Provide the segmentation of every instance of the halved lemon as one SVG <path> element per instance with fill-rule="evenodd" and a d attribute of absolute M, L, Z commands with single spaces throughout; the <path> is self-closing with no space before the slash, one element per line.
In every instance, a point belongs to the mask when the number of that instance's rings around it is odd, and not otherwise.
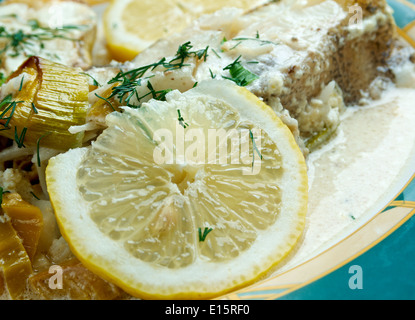
<path fill-rule="evenodd" d="M 61 231 L 74 253 L 90 270 L 119 286 L 134 296 L 153 299 L 202 299 L 211 298 L 251 283 L 268 274 L 294 247 L 304 227 L 307 204 L 307 177 L 305 161 L 290 131 L 268 106 L 247 90 L 228 80 L 209 80 L 184 93 L 173 91 L 168 94 L 165 101 L 151 100 L 138 109 L 125 107 L 123 113 L 115 112 L 107 116 L 107 128 L 90 147 L 73 149 L 50 160 L 47 170 L 47 185 Z"/>
<path fill-rule="evenodd" d="M 224 7 L 234 7 L 248 10 L 266 2 L 265 0 L 229 0 L 225 2 L 220 0 L 203 1 L 201 0 L 184 0 L 176 1 L 162 0 L 156 2 L 152 0 L 112 0 L 105 12 L 103 22 L 108 48 L 114 59 L 122 61 L 132 60 L 135 56 L 160 38 L 166 37 L 174 33 L 182 30 L 194 20 L 204 14 L 212 13 Z"/>

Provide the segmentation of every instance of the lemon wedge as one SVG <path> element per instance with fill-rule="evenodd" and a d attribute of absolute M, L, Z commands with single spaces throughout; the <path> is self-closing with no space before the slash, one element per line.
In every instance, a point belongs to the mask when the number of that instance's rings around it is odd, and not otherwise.
<path fill-rule="evenodd" d="M 202 299 L 211 298 L 251 283 L 265 276 L 292 250 L 303 230 L 307 206 L 307 177 L 305 161 L 291 133 L 270 108 L 247 90 L 228 80 L 206 80 L 187 92 L 170 91 L 165 101 L 151 100 L 137 109 L 125 107 L 122 112 L 114 112 L 107 116 L 107 128 L 90 147 L 74 149 L 50 159 L 47 169 L 47 186 L 61 231 L 74 253 L 87 268 L 136 297 L 155 299 Z"/>
<path fill-rule="evenodd" d="M 233 7 L 248 10 L 266 2 L 265 0 L 229 0 L 225 2 L 218 0 L 205 1 L 199 0 L 190 0 L 172 1 L 164 0 L 156 2 L 152 0 L 112 0 L 104 13 L 103 22 L 108 49 L 114 59 L 120 61 L 132 60 L 135 56 L 160 38 L 166 37 L 174 33 L 182 30 L 194 20 L 204 14 L 212 13 L 224 7 Z"/>

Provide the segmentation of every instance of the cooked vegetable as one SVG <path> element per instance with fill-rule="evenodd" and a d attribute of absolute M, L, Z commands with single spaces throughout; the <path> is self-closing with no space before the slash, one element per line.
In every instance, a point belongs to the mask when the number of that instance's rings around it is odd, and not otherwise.
<path fill-rule="evenodd" d="M 3 279 L 0 280 L 0 286 L 2 281 L 3 282 L 8 291 L 11 298 L 15 300 L 22 299 L 24 298 L 24 294 L 27 288 L 27 279 L 32 273 L 32 269 L 31 262 L 27 253 L 22 244 L 22 242 L 12 225 L 11 221 L 4 215 L 0 215 L 0 270 L 3 274 Z M 3 286 L 0 290 L 0 292 L 4 288 Z"/>
<path fill-rule="evenodd" d="M 46 299 L 54 299 L 58 298 L 80 300 L 110 300 L 120 298 L 124 293 L 122 290 L 100 278 L 96 275 L 87 269 L 75 258 L 60 265 L 56 272 L 50 272 L 46 270 L 31 277 L 29 281 L 32 287 L 37 291 L 39 295 Z M 60 288 L 62 289 L 56 290 L 55 286 Z M 51 286 L 51 282 L 54 284 Z"/>
<path fill-rule="evenodd" d="M 71 134 L 68 130 L 70 126 L 84 124 L 88 105 L 88 96 L 89 90 L 88 77 L 77 70 L 39 57 L 32 56 L 23 63 L 18 70 L 11 74 L 2 90 L 9 90 L 18 88 L 4 98 L 1 104 L 0 113 L 0 122 L 3 126 L 0 130 L 0 134 L 16 141 L 18 147 L 35 146 L 41 138 L 41 146 L 64 150 L 74 147 L 80 146 L 83 138 L 83 133 Z"/>
<path fill-rule="evenodd" d="M 12 225 L 21 239 L 24 247 L 30 259 L 33 260 L 37 248 L 43 225 L 43 218 L 41 210 L 35 206 L 23 200 L 18 193 L 7 193 L 3 195 L 2 208 L 4 212 L 10 219 Z"/>

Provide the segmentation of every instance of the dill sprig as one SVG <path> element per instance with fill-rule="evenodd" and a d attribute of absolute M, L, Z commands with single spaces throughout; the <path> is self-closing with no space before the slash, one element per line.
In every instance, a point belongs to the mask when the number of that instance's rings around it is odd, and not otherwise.
<path fill-rule="evenodd" d="M 40 198 L 32 191 L 30 191 L 30 193 L 35 199 L 40 200 Z"/>
<path fill-rule="evenodd" d="M 51 133 L 52 132 L 48 132 L 44 134 L 37 139 L 36 149 L 37 151 L 37 163 L 38 167 L 41 167 L 40 150 L 40 143 L 41 139 L 42 139 L 46 136 L 50 135 Z"/>
<path fill-rule="evenodd" d="M 8 191 L 4 190 L 4 188 L 0 186 L 0 209 L 3 201 L 3 194 L 10 193 L 10 191 Z"/>
<path fill-rule="evenodd" d="M 0 124 L 4 126 L 3 127 L 0 131 L 10 129 L 9 124 L 14 114 L 17 104 L 25 102 L 23 101 L 13 101 L 12 96 L 12 94 L 8 94 L 0 103 L 0 112 L 1 110 L 0 117 L 0 121 L 5 120 L 7 120 L 3 123 L 2 121 Z M 6 114 L 10 111 L 9 115 L 7 117 Z"/>
<path fill-rule="evenodd" d="M 3 127 L 0 131 L 7 130 L 11 130 L 10 123 L 15 112 L 16 108 L 19 103 L 23 103 L 25 101 L 14 101 L 11 93 L 0 101 L 0 123 Z M 14 130 L 14 139 L 19 149 L 20 148 L 25 147 L 24 141 L 28 128 L 24 127 L 20 133 L 20 135 L 17 131 L 17 127 L 15 125 Z M 5 115 L 8 114 L 8 116 Z M 32 106 L 33 108 L 33 103 Z"/>
<path fill-rule="evenodd" d="M 194 57 L 200 60 L 206 61 L 208 54 L 208 46 L 203 49 L 192 51 L 193 46 L 192 46 L 190 41 L 189 41 L 179 46 L 175 56 L 169 61 L 164 57 L 157 62 L 139 67 L 131 70 L 125 71 L 120 70 L 117 75 L 108 82 L 108 84 L 116 83 L 119 85 L 114 86 L 110 95 L 106 99 L 116 98 L 120 103 L 124 103 L 130 107 L 141 107 L 141 102 L 145 97 L 150 96 L 155 99 L 164 101 L 167 93 L 171 91 L 171 89 L 160 90 L 156 91 L 153 87 L 149 80 L 152 76 L 144 77 L 148 72 L 154 70 L 160 66 L 164 72 L 179 69 L 188 65 L 185 62 L 187 58 Z M 146 85 L 150 92 L 140 96 L 137 89 L 142 86 L 144 80 L 148 80 Z M 133 98 L 138 101 L 138 104 L 133 104 L 132 101 Z"/>
<path fill-rule="evenodd" d="M 20 148 L 25 147 L 24 143 L 24 139 L 27 131 L 27 127 L 25 127 L 23 128 L 21 133 L 19 135 L 17 132 L 17 128 L 15 125 L 15 140 L 17 144 L 18 148 Z"/>
<path fill-rule="evenodd" d="M 255 155 L 255 151 L 256 152 L 261 160 L 263 159 L 262 155 L 258 149 L 255 142 L 255 139 L 251 130 L 249 128 L 249 135 L 252 142 L 253 148 L 252 166 L 252 170 L 254 167 Z"/>
<path fill-rule="evenodd" d="M 263 40 L 257 37 L 253 38 L 249 37 L 237 37 L 239 38 L 235 38 L 231 39 L 234 41 L 238 41 L 238 45 L 243 41 L 249 41 L 247 40 L 257 41 L 259 42 L 261 46 L 266 44 L 270 44 L 277 45 L 279 44 L 269 40 Z"/>
<path fill-rule="evenodd" d="M 155 63 L 147 65 L 137 68 L 123 72 L 122 70 L 113 78 L 107 84 L 120 83 L 112 88 L 112 93 L 105 99 L 110 99 L 116 97 L 119 101 L 121 103 L 125 102 L 129 107 L 138 107 L 138 105 L 133 105 L 130 100 L 135 97 L 138 102 L 143 98 L 139 96 L 137 89 L 142 83 L 144 75 L 149 71 L 153 70 L 159 66 L 163 66 L 166 62 L 166 58 L 162 58 L 162 59 Z"/>
<path fill-rule="evenodd" d="M 184 118 L 182 117 L 181 112 L 178 108 L 177 110 L 178 114 L 178 120 L 180 125 L 184 127 L 182 128 L 186 128 L 190 125 L 189 124 L 185 122 Z"/>
<path fill-rule="evenodd" d="M 30 20 L 28 23 L 31 28 L 31 32 L 25 32 L 21 29 L 11 33 L 6 27 L 0 25 L 0 38 L 6 39 L 5 45 L 0 51 L 0 55 L 8 51 L 10 57 L 15 57 L 21 54 L 34 53 L 32 50 L 35 44 L 39 43 L 41 49 L 44 49 L 44 41 L 49 41 L 57 38 L 72 41 L 80 41 L 79 39 L 75 39 L 68 36 L 69 31 L 80 29 L 86 27 L 82 25 L 66 25 L 59 28 L 54 28 L 42 27 L 37 20 Z"/>
<path fill-rule="evenodd" d="M 176 56 L 171 60 L 170 60 L 168 64 L 164 66 L 166 69 L 166 71 L 177 69 L 179 69 L 186 65 L 187 64 L 184 64 L 185 59 L 192 56 L 196 57 L 200 60 L 206 61 L 208 54 L 208 50 L 209 46 L 203 49 L 196 51 L 190 51 L 190 49 L 194 46 L 192 46 L 190 41 L 189 41 L 185 43 L 181 45 L 180 45 L 176 53 Z"/>
<path fill-rule="evenodd" d="M 80 73 L 87 76 L 93 81 L 93 85 L 97 87 L 101 87 L 101 84 L 91 75 L 85 72 L 82 72 Z"/>
<path fill-rule="evenodd" d="M 203 232 L 202 234 L 202 229 L 200 228 L 198 228 L 199 242 L 204 242 L 207 236 L 213 229 L 211 228 L 205 227 L 203 231 Z"/>
<path fill-rule="evenodd" d="M 224 70 L 229 70 L 231 77 L 221 76 L 224 78 L 230 80 L 234 82 L 238 85 L 241 86 L 245 86 L 249 84 L 255 80 L 259 78 L 257 75 L 251 72 L 243 67 L 239 60 L 240 60 L 241 56 L 240 55 L 237 59 L 223 69 Z"/>
<path fill-rule="evenodd" d="M 0 86 L 1 86 L 6 82 L 7 78 L 1 71 L 0 73 Z"/>

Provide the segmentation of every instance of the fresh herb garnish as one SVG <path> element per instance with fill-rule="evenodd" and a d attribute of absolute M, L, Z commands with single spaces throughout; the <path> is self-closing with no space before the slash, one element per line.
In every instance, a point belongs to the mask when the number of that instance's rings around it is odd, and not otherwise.
<path fill-rule="evenodd" d="M 196 51 L 190 51 L 190 49 L 194 46 L 192 46 L 190 41 L 189 41 L 185 43 L 181 45 L 180 45 L 176 53 L 176 55 L 168 64 L 171 66 L 165 66 L 167 70 L 178 69 L 184 66 L 185 66 L 184 62 L 186 58 L 193 56 L 197 57 L 200 60 L 206 61 L 208 54 L 208 50 L 209 46 L 208 46 L 204 49 L 203 49 Z"/>
<path fill-rule="evenodd" d="M 18 148 L 25 147 L 24 142 L 25 136 L 27 131 L 27 127 L 23 127 L 22 132 L 21 131 L 20 136 L 17 132 L 17 128 L 15 125 L 15 140 L 17 144 Z"/>
<path fill-rule="evenodd" d="M 0 86 L 1 86 L 6 82 L 7 78 L 8 77 L 4 76 L 4 74 L 0 72 Z"/>
<path fill-rule="evenodd" d="M 18 91 L 20 92 L 22 90 L 24 81 L 24 76 L 22 76 L 22 77 Z"/>
<path fill-rule="evenodd" d="M 234 38 L 231 40 L 242 42 L 240 41 L 245 41 L 250 40 L 257 41 L 261 43 L 261 45 L 269 44 L 278 45 L 277 43 L 268 40 L 264 40 L 257 38 L 242 37 L 238 38 Z"/>
<path fill-rule="evenodd" d="M 149 80 L 147 83 L 147 87 L 150 91 L 149 93 L 145 95 L 140 98 L 141 99 L 147 96 L 147 95 L 151 94 L 153 99 L 163 101 L 167 100 L 166 99 L 166 94 L 173 90 L 169 89 L 161 90 L 158 90 L 156 91 L 151 84 Z"/>
<path fill-rule="evenodd" d="M 97 80 L 92 76 L 89 74 L 85 72 L 81 72 L 81 74 L 85 75 L 92 79 L 93 81 L 93 85 L 97 87 L 101 87 L 101 86 Z"/>
<path fill-rule="evenodd" d="M 260 42 L 261 45 L 270 44 L 277 45 L 279 44 L 269 40 L 264 40 L 260 39 L 260 37 L 258 32 L 257 30 L 256 36 L 254 38 L 250 37 L 240 37 L 234 38 L 231 40 L 236 41 L 248 41 L 250 40 Z"/>
<path fill-rule="evenodd" d="M 2 204 L 3 198 L 3 194 L 8 193 L 10 193 L 10 191 L 4 191 L 3 187 L 0 187 L 0 209 Z"/>
<path fill-rule="evenodd" d="M 234 49 L 242 43 L 242 41 L 238 41 L 234 46 L 229 49 L 229 50 L 233 50 Z"/>
<path fill-rule="evenodd" d="M 56 28 L 41 27 L 37 20 L 30 20 L 29 24 L 31 27 L 31 32 L 23 32 L 23 30 L 19 30 L 12 33 L 3 26 L 0 27 L 0 39 L 6 39 L 6 42 L 4 46 L 0 51 L 0 56 L 7 51 L 9 51 L 9 57 L 15 57 L 21 54 L 35 54 L 32 47 L 37 43 L 39 43 L 40 49 L 44 49 L 44 41 L 49 41 L 57 38 L 72 41 L 81 41 L 81 40 L 68 37 L 68 33 L 72 30 L 79 29 L 86 27 L 82 25 L 76 26 L 72 25 L 68 25 Z"/>
<path fill-rule="evenodd" d="M 13 95 L 9 94 L 0 102 L 0 110 L 2 110 L 1 114 L 0 115 L 0 121 L 2 120 L 6 120 L 6 122 L 1 124 L 4 128 L 0 129 L 0 131 L 10 129 L 9 124 L 12 118 L 15 111 L 15 109 L 18 103 L 22 103 L 24 101 L 14 101 L 12 100 L 12 96 Z M 4 116 L 10 111 L 10 113 L 8 117 Z"/>
<path fill-rule="evenodd" d="M 252 40 L 250 41 L 255 41 L 259 42 L 261 46 L 263 45 L 270 44 L 277 45 L 279 44 L 268 40 L 261 40 L 258 31 L 257 31 L 255 37 L 237 37 L 230 40 L 228 40 L 225 38 L 221 41 L 221 45 L 229 41 L 234 41 L 237 43 L 230 48 L 227 50 L 232 50 L 239 46 L 243 41 L 247 41 Z"/>
<path fill-rule="evenodd" d="M 116 83 L 119 85 L 114 86 L 110 95 L 106 98 L 107 100 L 113 98 L 117 98 L 120 103 L 124 103 L 130 107 L 140 107 L 142 99 L 150 95 L 155 99 L 164 101 L 167 93 L 171 91 L 170 89 L 156 91 L 154 89 L 149 81 L 147 81 L 147 88 L 151 91 L 141 96 L 136 89 L 142 85 L 143 80 L 147 80 L 152 77 L 145 77 L 145 75 L 148 71 L 152 71 L 161 66 L 166 71 L 176 70 L 186 66 L 185 60 L 190 57 L 195 57 L 200 60 L 206 61 L 208 54 L 208 46 L 203 49 L 195 51 L 190 50 L 193 47 L 189 41 L 179 46 L 175 56 L 169 61 L 164 57 L 157 62 L 126 71 L 120 70 L 117 75 L 108 82 L 108 84 Z M 138 103 L 139 104 L 133 104 L 131 100 L 135 97 Z"/>
<path fill-rule="evenodd" d="M 255 80 L 259 78 L 257 75 L 251 72 L 243 67 L 239 60 L 241 57 L 240 55 L 236 60 L 224 68 L 223 70 L 229 70 L 231 77 L 229 77 L 221 76 L 224 78 L 230 80 L 234 82 L 238 85 L 241 86 L 245 86 L 249 84 Z"/>
<path fill-rule="evenodd" d="M 114 111 L 116 111 L 112 104 L 111 103 L 108 99 L 109 98 L 105 98 L 101 96 L 96 93 L 95 92 L 95 96 L 99 98 L 100 99 L 104 100 L 112 109 Z"/>
<path fill-rule="evenodd" d="M 38 112 L 37 108 L 36 108 L 34 103 L 32 101 L 31 106 L 35 114 L 38 114 Z"/>
<path fill-rule="evenodd" d="M 182 116 L 180 111 L 178 108 L 177 113 L 178 111 L 178 120 L 180 125 L 184 127 L 182 128 L 187 128 L 189 126 L 188 123 L 185 122 L 183 117 Z"/>
<path fill-rule="evenodd" d="M 33 197 L 38 200 L 39 200 L 41 199 L 37 196 L 36 195 L 35 193 L 31 191 L 32 192 L 30 192 Z"/>
<path fill-rule="evenodd" d="M 10 94 L 6 96 L 0 103 L 0 110 L 8 104 L 12 102 L 12 94 Z"/>
<path fill-rule="evenodd" d="M 212 51 L 219 59 L 223 58 L 216 52 L 217 51 L 212 48 L 211 49 Z"/>
<path fill-rule="evenodd" d="M 252 166 L 252 170 L 254 166 L 255 156 L 255 150 L 256 152 L 262 161 L 262 155 L 259 151 L 256 145 L 255 140 L 255 139 L 251 130 L 249 128 L 249 135 L 253 145 L 253 151 Z"/>
<path fill-rule="evenodd" d="M 3 189 L 4 188 L 0 187 L 0 208 L 1 208 L 3 197 Z"/>
<path fill-rule="evenodd" d="M 204 242 L 207 236 L 213 229 L 211 228 L 205 227 L 203 231 L 203 234 L 201 228 L 198 228 L 199 240 L 199 242 Z"/>
<path fill-rule="evenodd" d="M 48 132 L 44 134 L 37 139 L 37 164 L 39 168 L 41 167 L 40 152 L 40 143 L 41 139 L 50 134 L 52 133 L 50 132 Z"/>

